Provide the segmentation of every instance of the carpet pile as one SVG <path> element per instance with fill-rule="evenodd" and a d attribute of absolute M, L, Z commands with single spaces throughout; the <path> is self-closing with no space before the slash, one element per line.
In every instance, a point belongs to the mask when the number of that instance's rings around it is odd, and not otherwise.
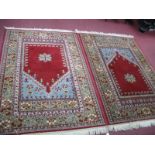
<path fill-rule="evenodd" d="M 153 69 L 146 61 L 140 50 L 137 46 L 132 36 L 96 33 L 91 33 L 76 31 L 32 29 L 6 28 L 6 32 L 3 47 L 1 63 L 0 86 L 0 134 L 21 134 L 26 133 L 49 132 L 56 134 L 85 134 L 106 133 L 111 130 L 125 130 L 131 128 L 138 128 L 142 126 L 148 126 L 155 125 L 155 75 Z"/>

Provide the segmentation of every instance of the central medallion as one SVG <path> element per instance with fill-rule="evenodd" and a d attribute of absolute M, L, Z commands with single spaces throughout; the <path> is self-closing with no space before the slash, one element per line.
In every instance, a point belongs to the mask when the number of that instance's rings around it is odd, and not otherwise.
<path fill-rule="evenodd" d="M 127 73 L 127 74 L 124 75 L 124 78 L 127 82 L 132 83 L 136 82 L 136 79 L 134 75 L 132 74 Z"/>
<path fill-rule="evenodd" d="M 64 50 L 62 45 L 60 44 L 61 45 L 39 44 L 26 44 L 25 47 L 24 66 L 24 71 L 32 78 L 43 86 L 45 87 L 47 93 L 51 92 L 51 87 L 68 72 L 68 69 L 64 54 Z"/>
<path fill-rule="evenodd" d="M 44 54 L 39 54 L 39 58 L 38 56 L 39 61 L 48 62 L 49 62 L 53 59 L 52 58 L 50 54 L 42 53 Z"/>
<path fill-rule="evenodd" d="M 110 62 L 109 60 L 108 66 L 110 70 L 111 76 L 112 74 L 113 81 L 120 96 L 140 95 L 142 95 L 148 93 L 152 93 L 152 90 L 149 84 L 145 78 L 145 77 L 141 71 L 140 67 L 138 65 L 135 60 L 132 59 L 131 54 L 130 56 L 124 55 L 118 51 L 117 50 L 112 58 L 111 56 Z"/>

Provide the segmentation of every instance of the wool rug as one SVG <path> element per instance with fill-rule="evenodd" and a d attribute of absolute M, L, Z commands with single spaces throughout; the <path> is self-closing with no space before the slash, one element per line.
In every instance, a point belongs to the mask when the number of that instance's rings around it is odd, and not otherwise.
<path fill-rule="evenodd" d="M 140 50 L 136 45 L 132 36 L 110 34 L 81 32 L 77 31 L 38 29 L 6 28 L 6 32 L 3 46 L 1 63 L 0 86 L 0 134 L 15 134 L 49 132 L 53 134 L 86 134 L 107 133 L 111 130 L 125 130 L 131 128 L 138 128 L 144 126 L 148 126 L 155 125 L 155 103 L 155 75 L 153 70 L 146 61 Z"/>
<path fill-rule="evenodd" d="M 33 30 L 11 29 L 7 29 L 6 32 L 3 48 L 2 64 L 1 69 L 1 86 L 0 123 L 0 132 L 3 134 L 19 134 L 24 133 L 67 130 L 71 130 L 81 128 L 103 126 L 105 123 L 102 114 L 99 101 L 98 103 L 96 94 L 84 60 L 82 51 L 76 38 L 74 33 L 70 32 L 57 32 L 45 30 Z"/>
<path fill-rule="evenodd" d="M 98 89 L 103 103 L 106 115 L 105 121 L 108 125 L 108 130 L 111 131 L 125 130 L 130 129 L 155 125 L 155 73 L 152 67 L 148 63 L 137 46 L 133 36 L 123 36 L 100 34 L 83 34 L 79 35 L 80 41 L 83 46 L 83 50 L 85 50 L 86 54 L 88 60 L 94 76 L 96 83 Z"/>

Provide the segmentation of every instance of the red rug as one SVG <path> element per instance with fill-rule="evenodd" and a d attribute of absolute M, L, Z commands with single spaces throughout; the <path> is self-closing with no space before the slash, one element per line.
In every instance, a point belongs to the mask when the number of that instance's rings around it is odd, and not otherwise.
<path fill-rule="evenodd" d="M 155 98 L 154 90 L 155 82 L 154 73 L 142 55 L 140 51 L 136 46 L 134 40 L 131 36 L 120 36 L 104 34 L 88 34 L 79 32 L 48 30 L 34 29 L 23 29 L 7 28 L 3 48 L 3 52 L 1 64 L 0 90 L 0 96 L 1 100 L 0 107 L 0 134 L 16 134 L 29 133 L 46 132 L 68 134 L 83 134 L 106 133 L 110 130 L 123 130 L 129 128 L 137 128 L 141 126 L 147 126 L 155 124 L 153 119 L 155 116 L 155 108 L 154 104 Z"/>
<path fill-rule="evenodd" d="M 105 124 L 99 103 L 97 99 L 93 85 L 86 66 L 85 61 L 77 39 L 74 33 L 70 32 L 56 32 L 48 30 L 32 30 L 8 29 L 6 31 L 5 39 L 3 47 L 3 51 L 0 83 L 1 87 L 0 95 L 1 99 L 0 108 L 0 134 L 15 134 L 54 131 L 61 131 L 88 128 L 102 126 Z M 88 133 L 90 129 L 81 131 Z"/>
<path fill-rule="evenodd" d="M 155 74 L 152 68 L 146 61 L 139 48 L 137 47 L 133 37 L 131 36 L 114 36 L 106 34 L 102 35 L 90 34 L 81 34 L 79 37 L 83 45 L 89 62 L 92 69 L 93 73 L 100 96 L 101 96 L 105 111 L 106 111 L 106 119 L 109 126 L 109 130 L 123 130 L 137 128 L 147 126 L 155 125 L 154 119 L 155 117 Z"/>

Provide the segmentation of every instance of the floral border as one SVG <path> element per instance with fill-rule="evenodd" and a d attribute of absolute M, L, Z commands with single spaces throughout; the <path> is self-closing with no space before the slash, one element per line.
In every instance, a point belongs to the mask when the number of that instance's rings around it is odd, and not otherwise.
<path fill-rule="evenodd" d="M 76 128 L 84 128 L 102 126 L 105 124 L 98 103 L 90 78 L 85 62 L 82 55 L 81 50 L 73 33 L 68 32 L 58 32 L 38 31 L 34 30 L 30 31 L 18 30 L 7 30 L 7 33 L 5 39 L 3 51 L 4 55 L 2 59 L 3 60 L 2 65 L 3 65 L 1 77 L 0 81 L 1 83 L 1 90 L 2 92 L 0 96 L 2 98 L 0 106 L 0 134 L 16 134 L 33 132 L 50 131 L 68 130 L 72 130 Z M 81 94 L 83 97 L 83 108 L 82 112 L 78 112 L 74 114 L 67 114 L 51 116 L 46 116 L 42 115 L 32 116 L 26 115 L 22 116 L 15 113 L 13 109 L 14 103 L 18 98 L 16 97 L 14 98 L 15 77 L 19 76 L 19 72 L 15 69 L 21 64 L 17 63 L 17 59 L 18 49 L 21 48 L 20 41 L 21 43 L 21 38 L 26 37 L 32 37 L 30 36 L 36 37 L 58 39 L 64 39 L 67 43 L 67 48 L 70 50 L 73 61 L 74 59 L 74 68 L 77 73 L 77 79 L 79 83 L 79 86 L 82 92 Z M 4 57 L 7 55 L 7 58 Z"/>

